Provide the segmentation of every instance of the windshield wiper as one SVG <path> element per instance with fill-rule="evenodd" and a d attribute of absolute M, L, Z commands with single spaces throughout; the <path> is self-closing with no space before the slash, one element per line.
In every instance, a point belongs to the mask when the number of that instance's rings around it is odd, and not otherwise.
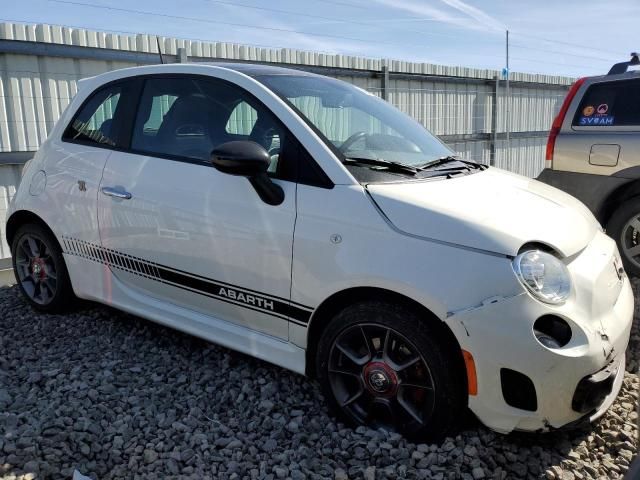
<path fill-rule="evenodd" d="M 444 156 L 432 161 L 426 163 L 419 166 L 419 170 L 423 170 L 446 164 L 455 162 L 464 164 L 466 168 L 470 167 L 474 168 L 478 168 L 482 170 L 486 168 L 486 165 L 484 165 L 469 161 L 465 160 L 452 156 Z"/>
<path fill-rule="evenodd" d="M 373 166 L 384 167 L 390 171 L 413 174 L 414 175 L 420 171 L 418 168 L 405 164 L 386 160 L 360 157 L 346 157 L 343 162 L 345 164 L 357 164 Z"/>

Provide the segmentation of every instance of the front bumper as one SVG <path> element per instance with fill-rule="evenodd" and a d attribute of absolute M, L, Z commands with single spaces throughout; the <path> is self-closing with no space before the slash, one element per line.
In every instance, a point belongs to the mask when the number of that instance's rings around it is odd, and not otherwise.
<path fill-rule="evenodd" d="M 575 290 L 571 300 L 561 307 L 543 304 L 524 292 L 508 298 L 495 299 L 482 305 L 455 313 L 447 319 L 462 348 L 474 355 L 478 388 L 477 395 L 469 397 L 469 407 L 484 424 L 497 431 L 507 433 L 515 430 L 530 431 L 543 431 L 562 427 L 585 418 L 594 420 L 603 414 L 614 401 L 621 387 L 625 368 L 625 351 L 629 340 L 633 314 L 633 294 L 628 277 L 611 279 L 610 271 L 604 267 L 617 252 L 611 239 L 599 233 L 590 246 L 570 264 Z M 543 346 L 534 338 L 533 323 L 543 315 L 555 315 L 564 319 L 571 325 L 573 335 L 570 343 L 559 349 L 550 349 Z M 525 408 L 515 408 L 509 396 L 504 374 L 506 370 L 517 373 L 511 378 L 524 377 L 529 380 L 515 386 L 516 390 L 534 391 L 535 401 L 523 404 Z"/>

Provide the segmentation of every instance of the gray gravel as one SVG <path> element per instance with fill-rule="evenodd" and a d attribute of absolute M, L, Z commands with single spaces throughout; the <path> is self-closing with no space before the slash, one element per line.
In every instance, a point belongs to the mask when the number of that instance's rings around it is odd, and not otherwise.
<path fill-rule="evenodd" d="M 114 310 L 91 306 L 65 316 L 39 315 L 28 309 L 14 286 L 0 291 L 0 478 L 71 478 L 75 469 L 92 478 L 293 478 L 377 479 L 386 478 L 482 479 L 543 478 L 555 479 L 621 478 L 635 453 L 637 414 L 635 409 L 640 381 L 637 372 L 640 362 L 640 327 L 636 321 L 629 353 L 628 371 L 619 400 L 601 422 L 585 430 L 541 435 L 497 435 L 471 420 L 466 431 L 440 445 L 412 444 L 398 435 L 364 428 L 350 429 L 330 418 L 316 383 L 271 365 Z"/>

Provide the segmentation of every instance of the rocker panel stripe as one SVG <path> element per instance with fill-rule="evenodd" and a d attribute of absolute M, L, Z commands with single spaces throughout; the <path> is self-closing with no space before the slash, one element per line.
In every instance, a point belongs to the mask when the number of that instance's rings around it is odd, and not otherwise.
<path fill-rule="evenodd" d="M 126 254 L 81 240 L 64 236 L 62 237 L 64 253 L 81 257 L 107 265 L 114 268 L 152 280 L 256 311 L 292 321 L 303 326 L 307 326 L 313 309 L 309 307 L 284 299 L 186 272 L 145 260 L 141 258 Z"/>

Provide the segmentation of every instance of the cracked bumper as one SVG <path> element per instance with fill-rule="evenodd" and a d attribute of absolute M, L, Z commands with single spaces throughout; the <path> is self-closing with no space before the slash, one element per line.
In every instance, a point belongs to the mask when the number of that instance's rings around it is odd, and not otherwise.
<path fill-rule="evenodd" d="M 507 433 L 515 430 L 540 431 L 559 428 L 586 418 L 593 420 L 604 414 L 615 399 L 621 387 L 625 368 L 625 351 L 629 340 L 633 314 L 633 296 L 629 280 L 625 276 L 614 285 L 607 270 L 608 258 L 601 262 L 604 249 L 612 257 L 618 253 L 609 243 L 610 238 L 603 236 L 590 251 L 585 251 L 571 268 L 576 287 L 573 299 L 560 307 L 543 304 L 524 292 L 518 295 L 455 314 L 447 319 L 462 348 L 474 355 L 478 387 L 477 395 L 469 397 L 469 407 L 484 424 L 497 431 Z M 602 371 L 607 367 L 614 378 L 608 395 L 590 412 L 576 412 L 571 405 L 581 379 Z M 533 412 L 509 406 L 504 398 L 500 372 L 504 368 L 514 370 L 527 376 L 533 384 L 537 398 L 537 408 Z M 551 314 L 566 319 L 572 329 L 572 340 L 560 349 L 547 349 L 534 338 L 533 325 L 537 318 Z M 609 289 L 608 293 L 602 290 L 604 285 Z"/>

